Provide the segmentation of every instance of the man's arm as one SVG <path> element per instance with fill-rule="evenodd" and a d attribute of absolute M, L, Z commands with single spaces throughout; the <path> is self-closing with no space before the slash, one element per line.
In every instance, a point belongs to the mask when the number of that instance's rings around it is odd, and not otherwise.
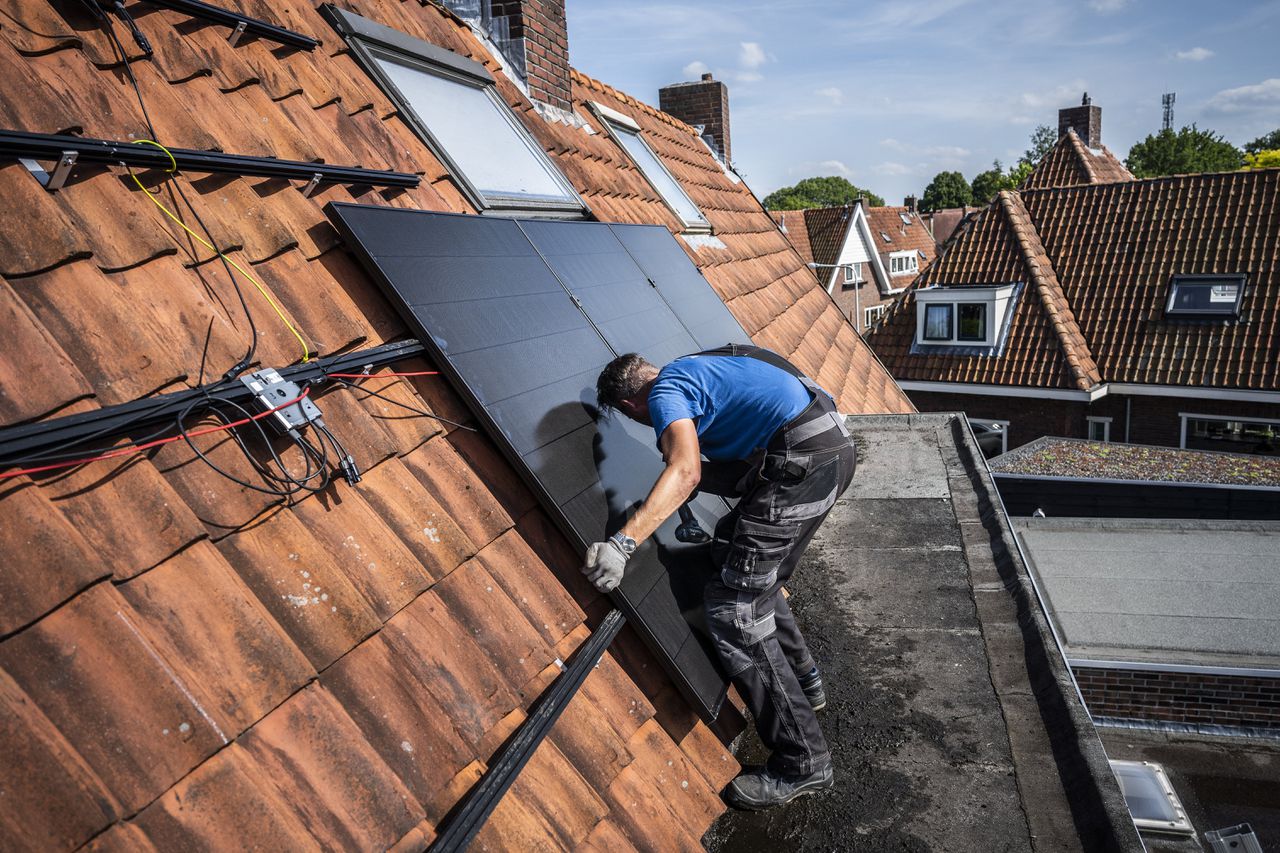
<path fill-rule="evenodd" d="M 701 472 L 701 463 L 696 428 L 692 419 L 675 420 L 664 431 L 659 441 L 666 466 L 637 512 L 623 527 L 619 534 L 635 539 L 637 543 L 647 538 L 687 500 L 699 483 Z M 629 554 L 615 537 L 606 542 L 593 543 L 587 550 L 583 571 L 594 585 L 603 592 L 611 591 L 621 583 Z"/>
<path fill-rule="evenodd" d="M 666 466 L 643 503 L 621 529 L 621 533 L 640 543 L 653 534 L 658 527 L 687 501 L 699 484 L 701 473 L 701 458 L 696 427 L 692 419 L 685 418 L 671 422 L 663 432 L 659 443 Z"/>

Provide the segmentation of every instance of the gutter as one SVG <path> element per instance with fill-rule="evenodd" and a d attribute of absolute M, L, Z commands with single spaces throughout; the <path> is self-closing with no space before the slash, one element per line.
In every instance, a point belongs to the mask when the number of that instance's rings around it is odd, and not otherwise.
<path fill-rule="evenodd" d="M 1147 396 L 1181 398 L 1203 400 L 1207 399 L 1274 404 L 1280 404 L 1280 391 L 1270 391 L 1222 388 L 1174 386 L 1128 383 L 1103 383 L 1087 391 L 1066 389 L 1049 389 L 1015 386 L 915 380 L 898 380 L 898 385 L 905 391 L 911 391 L 1062 400 L 1091 403 L 1108 396 Z"/>

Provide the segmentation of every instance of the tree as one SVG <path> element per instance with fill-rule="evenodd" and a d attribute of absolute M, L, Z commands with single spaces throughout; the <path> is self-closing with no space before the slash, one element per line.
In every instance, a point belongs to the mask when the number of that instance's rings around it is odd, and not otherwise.
<path fill-rule="evenodd" d="M 921 211 L 932 212 L 943 209 L 967 206 L 973 202 L 972 187 L 959 171 L 939 172 L 925 190 L 921 200 Z"/>
<path fill-rule="evenodd" d="M 1244 146 L 1244 151 L 1249 154 L 1257 154 L 1264 151 L 1280 149 L 1280 128 L 1270 133 L 1253 140 Z"/>
<path fill-rule="evenodd" d="M 1255 153 L 1250 153 L 1245 155 L 1245 169 L 1254 169 L 1275 168 L 1280 167 L 1280 150 L 1261 150 Z"/>
<path fill-rule="evenodd" d="M 998 159 L 993 161 L 992 168 L 976 175 L 971 184 L 972 197 L 975 203 L 981 204 L 990 200 L 1001 190 L 1011 188 L 1008 177 Z"/>
<path fill-rule="evenodd" d="M 885 202 L 882 197 L 854 185 L 843 177 L 812 177 L 801 180 L 793 186 L 781 188 L 767 196 L 762 203 L 767 210 L 794 210 L 821 207 L 830 207 L 852 204 L 858 197 L 865 197 L 871 206 L 884 206 Z"/>
<path fill-rule="evenodd" d="M 1126 166 L 1138 178 L 1156 177 L 1167 175 L 1239 170 L 1243 165 L 1243 153 L 1221 136 L 1210 131 L 1201 131 L 1193 124 L 1176 132 L 1166 128 L 1133 145 L 1125 161 Z"/>
<path fill-rule="evenodd" d="M 1057 131 L 1048 125 L 1039 125 L 1033 131 L 1030 137 L 1030 146 L 1019 160 L 1019 164 L 1026 164 L 1033 167 L 1046 155 L 1052 150 L 1059 138 Z"/>

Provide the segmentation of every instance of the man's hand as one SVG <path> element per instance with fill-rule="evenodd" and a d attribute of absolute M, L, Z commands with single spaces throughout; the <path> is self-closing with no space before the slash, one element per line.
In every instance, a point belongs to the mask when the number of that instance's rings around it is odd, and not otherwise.
<path fill-rule="evenodd" d="M 589 546 L 582 571 L 600 592 L 608 592 L 616 588 L 622 581 L 628 556 L 616 542 L 615 541 L 598 542 Z"/>

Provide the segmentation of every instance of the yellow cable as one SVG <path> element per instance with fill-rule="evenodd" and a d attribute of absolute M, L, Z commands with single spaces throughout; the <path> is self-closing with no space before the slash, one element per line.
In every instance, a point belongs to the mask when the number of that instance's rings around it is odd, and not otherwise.
<path fill-rule="evenodd" d="M 304 338 L 285 315 L 281 307 L 261 283 L 234 260 L 221 252 L 190 228 L 164 205 L 153 193 L 146 189 L 131 169 L 127 169 L 134 182 L 163 213 L 207 249 L 224 260 L 251 282 L 276 313 L 281 321 L 301 344 L 303 352 L 302 363 L 310 362 L 312 354 Z M 141 139 L 134 140 L 135 144 L 149 144 L 157 147 L 169 156 L 172 166 L 166 171 L 171 174 L 177 171 L 176 160 L 167 148 L 154 140 Z"/>

